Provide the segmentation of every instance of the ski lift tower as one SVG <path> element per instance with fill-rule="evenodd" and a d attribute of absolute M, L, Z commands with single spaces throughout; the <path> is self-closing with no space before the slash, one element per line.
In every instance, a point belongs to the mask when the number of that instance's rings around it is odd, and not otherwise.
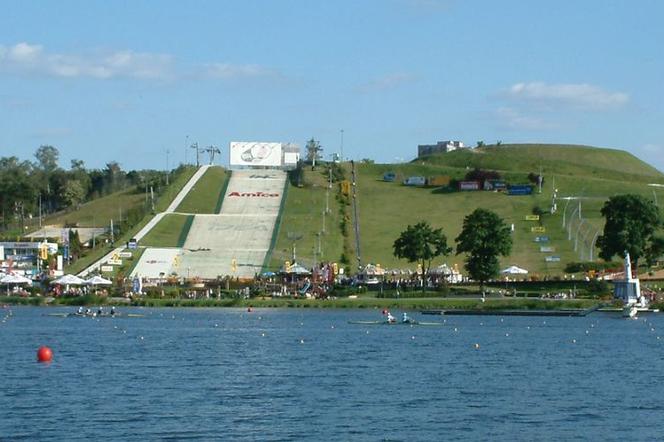
<path fill-rule="evenodd" d="M 214 158 L 215 154 L 219 154 L 221 153 L 220 149 L 213 145 L 211 145 L 204 149 L 209 155 L 210 159 L 210 165 L 212 165 L 214 161 Z"/>

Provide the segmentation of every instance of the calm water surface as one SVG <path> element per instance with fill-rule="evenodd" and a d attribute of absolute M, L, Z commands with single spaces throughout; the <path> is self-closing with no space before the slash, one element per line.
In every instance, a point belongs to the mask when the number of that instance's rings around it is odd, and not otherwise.
<path fill-rule="evenodd" d="M 237 309 L 148 309 L 122 310 L 145 315 L 139 318 L 68 318 L 47 316 L 68 309 L 17 307 L 0 312 L 0 440 L 313 440 L 410 440 L 664 440 L 664 315 L 650 315 L 633 322 L 614 315 L 597 313 L 584 318 L 492 317 L 423 317 L 414 312 L 416 319 L 446 323 L 430 327 L 353 325 L 347 321 L 381 319 L 377 310 L 327 310 L 257 309 L 251 313 Z M 49 345 L 56 355 L 49 365 L 34 362 L 38 346 Z"/>

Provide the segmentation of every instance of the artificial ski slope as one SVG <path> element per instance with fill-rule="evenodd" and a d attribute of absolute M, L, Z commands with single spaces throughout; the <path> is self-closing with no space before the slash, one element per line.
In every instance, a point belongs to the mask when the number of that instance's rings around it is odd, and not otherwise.
<path fill-rule="evenodd" d="M 281 170 L 266 170 L 254 171 L 243 170 L 232 172 L 219 214 L 196 214 L 184 244 L 183 248 L 147 248 L 131 275 L 152 278 L 175 274 L 181 277 L 199 277 L 205 279 L 214 279 L 220 276 L 228 275 L 244 278 L 250 278 L 260 271 L 269 248 L 281 205 L 287 174 Z"/>

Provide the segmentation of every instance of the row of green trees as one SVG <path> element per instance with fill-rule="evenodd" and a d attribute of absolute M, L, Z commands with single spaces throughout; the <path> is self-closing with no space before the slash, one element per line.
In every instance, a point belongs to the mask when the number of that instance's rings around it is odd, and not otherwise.
<path fill-rule="evenodd" d="M 639 195 L 628 194 L 611 197 L 605 203 L 601 211 L 605 219 L 603 234 L 598 239 L 597 244 L 600 249 L 600 257 L 606 261 L 610 261 L 617 255 L 624 258 L 628 252 L 636 270 L 642 257 L 648 266 L 652 266 L 664 253 L 664 237 L 662 233 L 663 222 L 661 212 L 655 203 Z M 455 240 L 457 255 L 466 253 L 465 270 L 472 279 L 478 281 L 481 287 L 489 280 L 495 278 L 499 271 L 499 257 L 510 255 L 512 247 L 512 239 L 509 226 L 498 215 L 491 211 L 479 208 L 464 218 L 462 231 Z M 409 225 L 393 244 L 394 253 L 396 257 L 420 264 L 425 275 L 428 271 L 432 261 L 436 257 L 449 255 L 453 250 L 447 243 L 447 238 L 441 229 L 434 229 L 426 222 L 419 222 L 413 226 Z"/>
<path fill-rule="evenodd" d="M 36 161 L 20 160 L 14 156 L 0 158 L 0 229 L 5 230 L 12 224 L 23 224 L 25 217 L 38 215 L 39 211 L 43 214 L 64 210 L 77 208 L 83 202 L 134 186 L 139 189 L 160 186 L 165 179 L 165 172 L 157 171 L 135 171 L 125 172 L 117 162 L 109 162 L 104 169 L 86 169 L 83 160 L 72 160 L 68 171 L 59 166 L 60 153 L 56 147 L 44 145 L 38 148 L 34 155 Z"/>
<path fill-rule="evenodd" d="M 456 254 L 466 253 L 465 268 L 470 277 L 479 282 L 483 288 L 485 282 L 496 276 L 499 270 L 499 256 L 506 256 L 511 253 L 512 243 L 509 226 L 494 212 L 484 209 L 478 208 L 464 218 L 462 231 L 455 240 L 456 246 Z M 422 221 L 413 226 L 409 226 L 396 240 L 393 245 L 394 255 L 399 258 L 418 263 L 422 267 L 423 274 L 427 274 L 433 259 L 440 256 L 448 256 L 453 250 L 447 243 L 447 238 L 441 229 L 434 229 L 426 222 Z"/>

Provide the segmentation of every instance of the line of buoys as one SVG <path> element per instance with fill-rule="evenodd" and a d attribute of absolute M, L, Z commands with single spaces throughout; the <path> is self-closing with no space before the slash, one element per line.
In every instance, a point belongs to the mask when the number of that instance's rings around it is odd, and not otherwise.
<path fill-rule="evenodd" d="M 38 362 L 51 362 L 53 357 L 53 353 L 51 349 L 49 347 L 45 346 L 41 346 L 37 351 L 37 358 Z"/>

